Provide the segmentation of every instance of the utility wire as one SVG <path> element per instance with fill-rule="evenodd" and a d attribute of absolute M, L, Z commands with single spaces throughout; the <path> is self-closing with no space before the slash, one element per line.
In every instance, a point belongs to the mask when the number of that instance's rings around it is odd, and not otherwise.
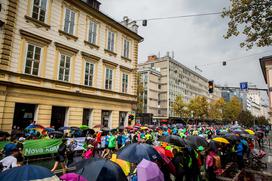
<path fill-rule="evenodd" d="M 218 62 L 214 62 L 206 64 L 198 65 L 195 66 L 197 67 L 201 67 L 213 65 L 218 64 L 222 64 L 222 62 L 228 62 L 241 61 L 245 61 L 241 59 L 243 59 L 249 57 L 255 56 L 259 54 L 262 54 L 268 52 L 272 52 L 272 50 L 268 50 L 266 51 L 265 51 L 257 53 L 251 54 L 244 56 L 234 58 L 228 59 L 224 61 L 225 60 Z"/>
<path fill-rule="evenodd" d="M 196 14 L 180 15 L 176 16 L 164 17 L 158 17 L 154 18 L 144 19 L 134 20 L 137 21 L 142 21 L 146 20 L 149 21 L 162 20 L 173 19 L 184 18 L 197 17 L 202 16 L 206 16 L 215 15 L 222 14 L 222 12 L 212 12 L 210 13 L 204 13 Z"/>

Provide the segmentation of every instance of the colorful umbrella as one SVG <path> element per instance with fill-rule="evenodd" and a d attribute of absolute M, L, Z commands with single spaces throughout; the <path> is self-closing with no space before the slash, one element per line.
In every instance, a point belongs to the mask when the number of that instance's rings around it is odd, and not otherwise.
<path fill-rule="evenodd" d="M 137 179 L 140 181 L 164 181 L 164 176 L 163 174 L 156 163 L 143 159 L 137 166 Z"/>
<path fill-rule="evenodd" d="M 85 130 L 90 129 L 87 125 L 82 125 L 79 127 L 81 130 Z"/>
<path fill-rule="evenodd" d="M 64 181 L 89 181 L 86 179 L 82 176 L 78 174 L 74 173 L 68 173 L 63 175 L 59 178 L 62 179 Z"/>
<path fill-rule="evenodd" d="M 153 148 L 161 155 L 163 155 L 167 157 L 172 158 L 174 157 L 173 153 L 169 150 L 167 150 L 161 146 L 157 146 Z"/>
<path fill-rule="evenodd" d="M 213 138 L 212 140 L 218 142 L 228 144 L 230 143 L 228 140 L 222 137 L 215 137 L 217 138 Z"/>
<path fill-rule="evenodd" d="M 189 145 L 195 148 L 199 147 L 200 146 L 206 147 L 206 148 L 208 147 L 208 143 L 205 138 L 198 136 L 188 136 L 187 138 L 186 136 L 185 142 Z"/>
<path fill-rule="evenodd" d="M 143 144 L 133 143 L 134 144 L 130 144 L 124 147 L 120 150 L 117 153 L 118 159 L 126 160 L 127 161 L 133 163 L 139 163 L 144 159 L 155 161 L 161 158 L 159 154 L 152 146 L 147 144 Z"/>
<path fill-rule="evenodd" d="M 112 161 L 118 164 L 122 169 L 126 176 L 128 176 L 130 172 L 130 163 L 126 161 L 119 159 L 117 159 L 117 155 L 116 154 L 112 154 L 112 156 L 111 161 Z"/>
<path fill-rule="evenodd" d="M 119 165 L 109 160 L 105 159 L 98 158 L 95 158 L 91 159 L 86 159 L 81 161 L 76 164 L 76 172 L 88 180 L 93 181 L 127 181 L 127 177 L 126 176 Z"/>
<path fill-rule="evenodd" d="M 96 125 L 92 128 L 100 128 L 104 127 L 100 124 Z"/>
<path fill-rule="evenodd" d="M 10 169 L 9 169 L 1 173 L 1 178 L 0 180 L 7 181 L 19 181 L 34 180 L 53 181 L 60 181 L 58 177 L 53 174 L 50 170 L 44 167 L 33 165 L 26 165 L 24 166 L 17 167 Z"/>
<path fill-rule="evenodd" d="M 176 146 L 183 147 L 186 145 L 185 141 L 178 136 L 174 135 L 169 135 L 171 136 L 163 136 L 158 140 L 160 141 L 169 143 Z"/>
<path fill-rule="evenodd" d="M 251 135 L 254 135 L 255 133 L 255 132 L 249 129 L 245 129 L 245 133 L 246 132 Z"/>

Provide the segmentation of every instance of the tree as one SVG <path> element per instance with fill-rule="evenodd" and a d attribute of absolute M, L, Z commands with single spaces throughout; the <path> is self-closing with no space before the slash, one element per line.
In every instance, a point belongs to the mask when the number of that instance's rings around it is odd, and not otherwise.
<path fill-rule="evenodd" d="M 265 116 L 259 116 L 261 117 L 256 117 L 255 120 L 255 124 L 258 125 L 268 125 L 269 124 L 269 120 L 264 117 Z"/>
<path fill-rule="evenodd" d="M 222 98 L 219 99 L 214 101 L 213 101 L 209 103 L 208 112 L 208 117 L 209 119 L 218 120 L 222 120 L 223 118 L 223 110 L 225 103 L 224 99 Z"/>
<path fill-rule="evenodd" d="M 272 42 L 272 27 L 271 22 L 272 12 L 271 8 L 272 8 L 272 0 L 230 0 L 231 4 L 229 9 L 223 8 L 222 18 L 228 17 L 229 18 L 227 34 L 224 37 L 227 39 L 233 36 L 237 36 L 242 33 L 246 37 L 244 41 L 240 43 L 240 47 L 247 47 L 248 49 L 252 48 L 255 43 L 259 47 L 271 46 Z"/>
<path fill-rule="evenodd" d="M 180 117 L 185 117 L 187 116 L 187 112 L 186 108 L 187 106 L 183 99 L 183 96 L 176 96 L 175 100 L 172 105 L 172 106 L 174 113 Z"/>
<path fill-rule="evenodd" d="M 241 111 L 241 112 L 238 117 L 238 120 L 239 124 L 243 125 L 247 127 L 252 127 L 254 125 L 254 121 L 255 117 L 250 113 L 252 112 L 246 111 Z"/>
<path fill-rule="evenodd" d="M 195 98 L 191 99 L 188 105 L 188 111 L 192 113 L 193 113 L 193 117 L 196 118 L 206 118 L 208 114 L 208 103 L 206 98 L 202 96 L 196 96 Z"/>
<path fill-rule="evenodd" d="M 138 113 L 142 113 L 144 112 L 143 107 L 143 95 L 144 89 L 143 84 L 141 80 L 141 76 L 138 72 L 137 77 L 137 105 L 136 112 Z"/>
<path fill-rule="evenodd" d="M 242 110 L 242 106 L 240 101 L 238 97 L 234 96 L 235 97 L 232 97 L 230 101 L 225 103 L 224 105 L 223 112 L 223 119 L 230 122 L 232 121 L 236 121 L 238 118 L 238 117 Z"/>

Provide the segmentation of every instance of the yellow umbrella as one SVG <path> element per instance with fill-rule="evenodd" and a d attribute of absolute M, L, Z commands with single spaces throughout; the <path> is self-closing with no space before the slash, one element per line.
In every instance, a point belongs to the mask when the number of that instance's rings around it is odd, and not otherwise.
<path fill-rule="evenodd" d="M 251 135 L 254 135 L 255 133 L 255 132 L 249 129 L 245 129 L 245 131 Z"/>
<path fill-rule="evenodd" d="M 118 164 L 122 169 L 126 176 L 128 176 L 130 172 L 130 163 L 126 161 L 119 159 L 117 159 L 117 155 L 116 154 L 112 154 L 112 156 L 111 161 L 112 161 Z"/>
<path fill-rule="evenodd" d="M 227 139 L 220 137 L 215 137 L 217 138 L 213 138 L 212 140 L 217 142 L 229 144 L 229 141 Z"/>
<path fill-rule="evenodd" d="M 141 130 L 145 130 L 149 128 L 148 127 L 141 127 Z"/>

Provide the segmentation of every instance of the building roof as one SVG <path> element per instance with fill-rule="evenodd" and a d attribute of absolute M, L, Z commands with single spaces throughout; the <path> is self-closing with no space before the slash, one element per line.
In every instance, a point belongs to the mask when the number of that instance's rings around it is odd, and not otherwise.
<path fill-rule="evenodd" d="M 168 61 L 174 63 L 183 68 L 192 73 L 196 76 L 201 78 L 206 81 L 208 81 L 208 79 L 198 73 L 194 71 L 188 67 L 186 66 L 174 59 L 169 56 L 165 56 L 163 57 L 157 58 L 156 60 L 148 61 L 145 62 L 138 65 L 138 66 L 142 66 L 148 64 L 159 62 Z"/>
<path fill-rule="evenodd" d="M 267 84 L 267 77 L 266 73 L 265 62 L 270 61 L 272 61 L 272 55 L 268 56 L 266 56 L 259 59 L 261 68 L 262 70 L 265 81 Z"/>
<path fill-rule="evenodd" d="M 110 25 L 115 28 L 119 30 L 120 31 L 124 32 L 124 33 L 133 37 L 139 41 L 143 41 L 144 38 L 139 35 L 135 32 L 131 30 L 127 27 L 123 25 L 119 22 L 118 22 L 112 18 L 98 10 L 92 7 L 85 2 L 81 0 L 80 1 L 70 0 L 64 0 L 76 6 L 81 8 L 89 13 L 90 13 L 98 19 L 103 20 L 109 23 L 107 24 Z"/>

